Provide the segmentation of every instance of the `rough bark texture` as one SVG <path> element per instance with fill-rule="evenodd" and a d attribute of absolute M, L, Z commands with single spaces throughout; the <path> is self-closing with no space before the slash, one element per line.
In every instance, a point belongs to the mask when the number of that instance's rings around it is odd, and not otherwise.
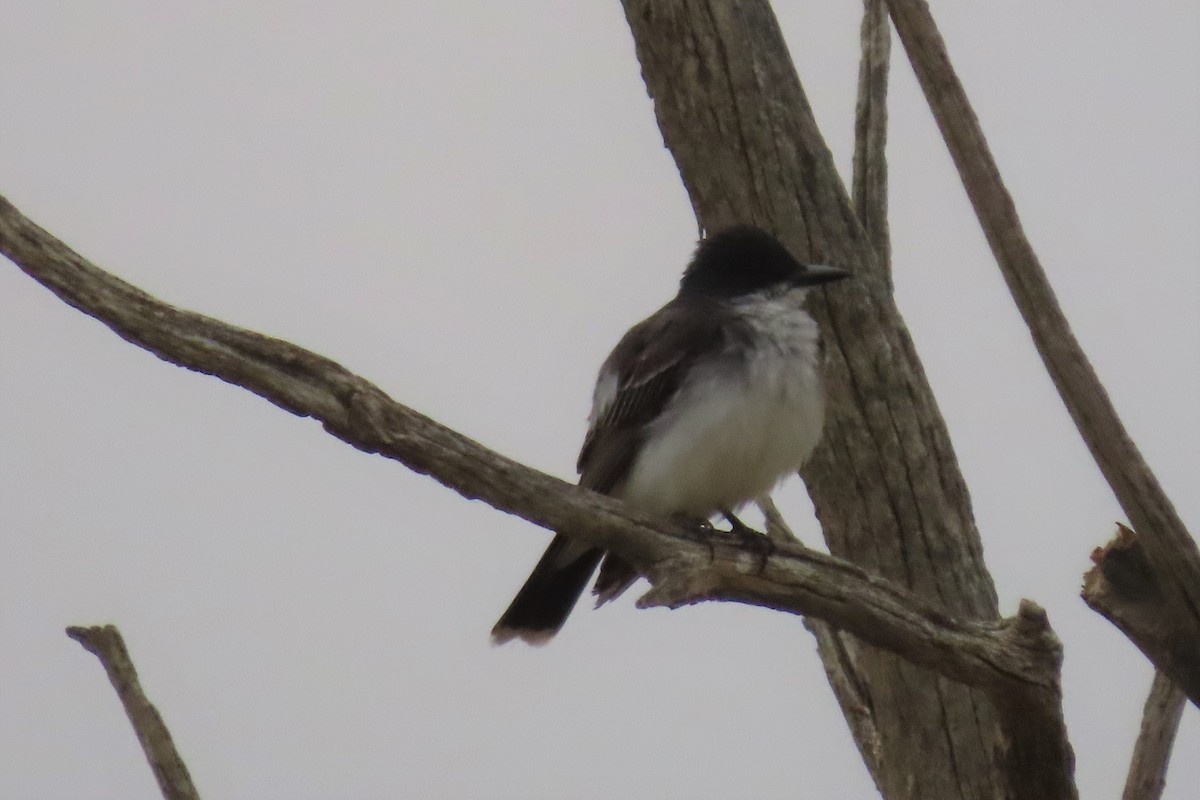
<path fill-rule="evenodd" d="M 689 528 L 636 511 L 625 504 L 516 463 L 392 400 L 381 390 L 332 361 L 291 344 L 172 307 L 100 270 L 23 216 L 0 197 L 0 251 L 64 301 L 105 323 L 122 337 L 168 361 L 249 389 L 294 414 L 320 419 L 328 432 L 364 451 L 395 459 L 459 492 L 547 528 L 568 530 L 589 542 L 619 553 L 644 571 L 654 587 L 641 604 L 678 605 L 706 600 L 737 601 L 819 618 L 948 677 L 984 689 L 995 697 L 1040 697 L 1056 689 L 1060 647 L 1040 610 L 1030 604 L 1009 620 L 957 619 L 926 598 L 846 561 L 790 543 L 776 542 L 768 551 L 732 533 Z"/>
<path fill-rule="evenodd" d="M 1186 698 L 1173 681 L 1157 671 L 1145 706 L 1141 726 L 1121 800 L 1159 800 L 1166 785 L 1166 773 Z"/>
<path fill-rule="evenodd" d="M 888 178 L 886 156 L 887 124 L 887 94 L 890 53 L 890 26 L 883 0 L 864 0 L 860 37 L 860 67 L 857 91 L 852 189 L 854 209 L 891 286 L 891 248 L 887 217 L 887 194 Z M 818 652 L 831 687 L 863 760 L 876 786 L 880 788 L 884 749 L 861 662 L 862 642 L 818 620 L 806 619 L 805 624 L 817 640 Z"/>
<path fill-rule="evenodd" d="M 1173 624 L 1184 636 L 1183 646 L 1200 638 L 1200 550 L 1122 424 L 1104 388 L 1074 336 L 1027 237 L 961 83 L 951 68 L 947 51 L 924 0 L 887 0 L 891 15 L 989 243 L 1048 372 L 1084 440 L 1143 544 L 1144 553 Z M 1155 664 L 1170 675 L 1170 668 Z"/>
<path fill-rule="evenodd" d="M 1093 552 L 1094 567 L 1085 575 L 1082 596 L 1087 605 L 1114 624 L 1167 676 L 1196 704 L 1200 707 L 1200 638 L 1190 626 L 1181 625 L 1181 616 L 1175 613 L 1159 584 L 1159 575 L 1150 564 L 1144 545 L 1146 539 L 1120 524 L 1117 533 L 1107 545 Z"/>
<path fill-rule="evenodd" d="M 888 223 L 888 185 L 886 152 L 887 130 L 887 96 L 891 46 L 890 25 L 884 0 L 864 0 L 864 13 L 861 28 L 861 56 L 857 95 L 852 186 L 853 205 L 864 230 L 871 242 L 877 256 L 890 276 L 891 266 L 891 247 Z"/>
<path fill-rule="evenodd" d="M 861 227 L 820 135 L 773 16 L 765 2 L 729 2 L 624 0 L 626 14 L 664 138 L 674 156 L 702 228 L 713 230 L 735 221 L 751 221 L 775 231 L 800 258 L 850 267 L 857 278 L 814 304 L 829 341 L 829 417 L 824 441 L 803 473 L 831 551 L 935 600 L 959 616 L 984 620 L 997 616 L 995 591 L 984 565 L 968 495 L 943 423 L 905 327 L 892 299 L 886 265 Z M 883 744 L 879 785 L 886 798 L 993 798 L 1009 792 L 995 757 L 1002 738 L 993 708 L 979 694 L 951 684 L 878 651 L 864 648 L 858 661 L 866 677 L 865 691 Z M 1006 748 L 1008 754 L 1021 758 L 1025 748 Z"/>
<path fill-rule="evenodd" d="M 164 800 L 198 800 L 199 796 L 192 782 L 186 766 L 179 755 L 168 730 L 156 708 L 152 705 L 142 690 L 137 674 L 121 635 L 113 625 L 91 627 L 70 627 L 66 633 L 99 659 L 117 693 L 157 780 Z"/>

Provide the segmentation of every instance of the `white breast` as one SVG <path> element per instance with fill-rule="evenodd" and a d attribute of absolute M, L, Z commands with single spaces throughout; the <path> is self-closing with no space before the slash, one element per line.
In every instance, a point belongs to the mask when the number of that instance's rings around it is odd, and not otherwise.
<path fill-rule="evenodd" d="M 750 327 L 755 354 L 747 360 L 728 351 L 710 365 L 696 370 L 658 420 L 653 423 L 620 494 L 629 502 L 651 511 L 707 516 L 721 509 L 731 510 L 766 493 L 803 463 L 819 440 L 823 424 L 824 400 L 820 369 L 819 331 L 814 321 L 800 308 L 798 291 L 776 299 L 747 299 L 738 308 Z"/>

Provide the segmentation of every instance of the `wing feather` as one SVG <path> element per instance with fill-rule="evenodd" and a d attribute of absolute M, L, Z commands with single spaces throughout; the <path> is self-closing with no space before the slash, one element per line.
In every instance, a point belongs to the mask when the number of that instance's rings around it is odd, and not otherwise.
<path fill-rule="evenodd" d="M 663 412 L 696 359 L 719 349 L 725 344 L 722 328 L 712 314 L 675 301 L 629 330 L 602 366 L 595 394 L 590 426 L 577 462 L 581 485 L 605 493 L 613 493 L 624 479 L 637 453 L 648 425 Z"/>

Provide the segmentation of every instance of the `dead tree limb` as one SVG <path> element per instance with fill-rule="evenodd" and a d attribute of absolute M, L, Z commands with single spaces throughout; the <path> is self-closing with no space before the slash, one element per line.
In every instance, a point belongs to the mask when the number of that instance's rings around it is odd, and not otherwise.
<path fill-rule="evenodd" d="M 870 775 L 878 787 L 883 748 L 871 705 L 870 696 L 857 661 L 860 642 L 826 622 L 812 617 L 805 617 L 804 624 L 816 639 L 818 653 L 835 697 L 851 730 L 854 739 Z M 774 541 L 786 544 L 800 542 L 770 497 L 764 497 L 757 501 L 766 521 L 766 534 Z"/>
<path fill-rule="evenodd" d="M 103 322 L 127 340 L 165 360 L 246 388 L 297 415 L 317 418 L 331 434 L 364 451 L 390 457 L 460 493 L 547 528 L 569 530 L 589 542 L 620 553 L 645 571 L 654 586 L 640 604 L 677 606 L 707 600 L 742 602 L 819 618 L 948 677 L 1003 696 L 1013 692 L 1038 696 L 1056 691 L 1060 646 L 1039 609 L 1029 603 L 1014 619 L 982 621 L 956 619 L 930 601 L 846 561 L 799 546 L 778 543 L 768 555 L 733 534 L 689 528 L 636 511 L 622 502 L 581 488 L 512 461 L 394 401 L 376 387 L 332 361 L 297 346 L 168 305 L 96 267 L 29 220 L 0 197 L 0 252 L 68 303 Z"/>
<path fill-rule="evenodd" d="M 860 64 L 857 90 L 852 188 L 852 198 L 855 211 L 877 257 L 876 263 L 891 287 L 891 250 L 887 216 L 888 177 L 886 155 L 887 125 L 887 95 L 890 57 L 890 25 L 883 0 L 864 0 L 860 36 Z M 805 625 L 817 640 L 817 649 L 830 685 L 872 780 L 882 792 L 882 763 L 884 748 L 874 711 L 868 678 L 861 667 L 861 641 L 819 620 L 806 618 Z"/>
<path fill-rule="evenodd" d="M 1125 429 L 1104 388 L 1069 326 L 1034 250 L 1025 235 L 1010 194 L 1005 187 L 978 120 L 951 65 L 947 50 L 924 0 L 887 0 L 891 16 L 992 250 L 1043 361 L 1071 417 L 1123 509 L 1138 534 L 1174 628 L 1186 633 L 1180 648 L 1200 637 L 1200 549 L 1185 527 L 1176 510 Z M 1174 677 L 1171 664 L 1154 662 L 1156 667 Z M 1191 700 L 1200 706 L 1200 696 L 1189 690 Z"/>
<path fill-rule="evenodd" d="M 176 748 L 162 717 L 146 696 L 140 684 L 136 670 L 120 633 L 114 625 L 88 627 L 69 627 L 66 633 L 99 659 L 116 691 L 156 778 L 165 800 L 199 800 L 199 795 L 192 782 L 188 771 Z"/>
<path fill-rule="evenodd" d="M 1195 703 L 1200 703 L 1200 637 L 1189 626 L 1181 625 L 1182 617 L 1174 613 L 1159 582 L 1159 575 L 1149 562 L 1144 537 L 1119 524 L 1117 533 L 1107 545 L 1093 552 L 1092 559 L 1095 565 L 1084 577 L 1082 597 L 1087 605 L 1115 625 Z"/>
<path fill-rule="evenodd" d="M 852 187 L 852 201 L 859 219 L 876 253 L 879 263 L 890 277 L 891 267 L 891 247 L 888 223 L 888 181 L 886 152 L 887 130 L 887 97 L 891 48 L 890 25 L 884 0 L 864 0 L 864 11 L 860 34 L 861 52 L 857 94 Z"/>
<path fill-rule="evenodd" d="M 1159 800 L 1166 785 L 1166 776 L 1171 754 L 1186 698 L 1173 681 L 1160 672 L 1156 672 L 1144 709 L 1139 735 L 1136 742 L 1122 800 Z"/>

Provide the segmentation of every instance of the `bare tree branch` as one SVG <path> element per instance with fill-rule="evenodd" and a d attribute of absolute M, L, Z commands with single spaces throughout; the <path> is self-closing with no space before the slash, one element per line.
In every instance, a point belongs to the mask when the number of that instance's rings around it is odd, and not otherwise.
<path fill-rule="evenodd" d="M 1160 586 L 1158 574 L 1149 562 L 1144 545 L 1146 539 L 1123 525 L 1118 525 L 1118 532 L 1107 545 L 1093 552 L 1092 559 L 1095 565 L 1084 577 L 1082 596 L 1088 606 L 1114 624 L 1195 703 L 1200 704 L 1200 636 L 1188 626 L 1180 624 L 1182 617 L 1173 613 Z"/>
<path fill-rule="evenodd" d="M 756 503 L 763 515 L 766 535 L 774 541 L 784 543 L 796 543 L 803 544 L 788 524 L 770 496 L 768 495 L 757 499 Z"/>
<path fill-rule="evenodd" d="M 1173 681 L 1160 672 L 1156 672 L 1144 709 L 1140 731 L 1135 747 L 1122 800 L 1159 800 L 1165 787 L 1167 769 L 1186 698 Z"/>
<path fill-rule="evenodd" d="M 394 459 L 460 493 L 548 528 L 562 530 L 621 554 L 645 571 L 654 586 L 641 604 L 677 606 L 707 600 L 737 601 L 816 617 L 954 679 L 999 694 L 1015 693 L 1039 697 L 1056 692 L 1060 646 L 1041 612 L 1031 605 L 1013 620 L 959 621 L 928 601 L 853 564 L 797 545 L 776 544 L 767 554 L 732 534 L 687 528 L 637 511 L 617 500 L 591 492 L 512 461 L 392 400 L 376 387 L 329 360 L 291 344 L 172 307 L 100 270 L 25 217 L 0 197 L 0 251 L 67 302 L 108 325 L 121 336 L 166 360 L 244 387 L 297 415 L 318 418 L 330 433 L 364 451 Z"/>
<path fill-rule="evenodd" d="M 873 715 L 868 691 L 855 657 L 860 645 L 856 639 L 839 631 L 828 623 L 812 617 L 804 617 L 804 625 L 816 639 L 819 656 L 836 699 L 850 728 L 854 739 L 870 775 L 878 787 L 883 746 Z M 800 542 L 771 498 L 767 496 L 758 500 L 758 505 L 764 516 L 767 534 L 773 541 L 785 543 Z"/>
<path fill-rule="evenodd" d="M 861 53 L 857 95 L 852 187 L 855 212 L 874 248 L 877 259 L 874 263 L 884 274 L 890 291 L 891 287 L 891 249 L 887 215 L 887 195 L 888 177 L 886 158 L 888 77 L 890 62 L 890 31 L 886 8 L 881 0 L 865 0 L 860 33 Z M 860 665 L 862 645 L 859 640 L 844 634 L 820 620 L 806 618 L 805 625 L 817 640 L 819 655 L 832 690 L 870 775 L 878 788 L 883 792 L 882 769 L 884 746 L 871 701 L 869 682 Z M 764 508 L 770 533 L 774 518 Z M 781 518 L 776 524 L 786 528 Z"/>
<path fill-rule="evenodd" d="M 887 0 L 891 15 L 983 229 L 1015 301 L 1028 326 L 1041 357 L 1079 431 L 1142 542 L 1177 629 L 1189 631 L 1188 640 L 1200 633 L 1200 550 L 1125 429 L 1104 388 L 1070 328 L 1037 257 L 1022 228 L 1013 200 L 1005 187 L 977 119 L 951 64 L 943 41 L 924 0 Z M 1171 675 L 1170 668 L 1155 662 L 1159 668 Z"/>
<path fill-rule="evenodd" d="M 879 786 L 883 744 L 875 722 L 868 689 L 855 657 L 861 645 L 858 640 L 839 631 L 828 623 L 812 617 L 804 617 L 804 625 L 816 639 L 819 656 L 836 699 L 840 706 L 865 765 L 874 782 Z M 764 516 L 767 535 L 777 542 L 788 543 L 800 542 L 769 495 L 759 499 L 758 504 Z"/>
<path fill-rule="evenodd" d="M 890 28 L 884 0 L 864 0 L 864 13 L 861 28 L 861 55 L 857 96 L 852 188 L 853 204 L 858 217 L 878 256 L 878 262 L 886 272 L 890 287 L 891 265 L 891 248 L 888 224 L 888 183 L 886 153 L 887 125 L 887 96 L 891 45 Z"/>
<path fill-rule="evenodd" d="M 846 720 L 864 763 L 876 786 L 880 788 L 885 748 L 875 718 L 869 687 L 864 678 L 858 659 L 862 645 L 860 641 L 837 630 L 827 623 L 814 618 L 805 618 L 805 625 L 817 641 L 818 653 L 832 690 Z"/>
<path fill-rule="evenodd" d="M 119 697 L 156 778 L 165 800 L 198 800 L 199 796 L 161 716 L 143 692 L 136 671 L 122 637 L 115 625 L 90 627 L 69 627 L 66 633 L 99 659 Z"/>

